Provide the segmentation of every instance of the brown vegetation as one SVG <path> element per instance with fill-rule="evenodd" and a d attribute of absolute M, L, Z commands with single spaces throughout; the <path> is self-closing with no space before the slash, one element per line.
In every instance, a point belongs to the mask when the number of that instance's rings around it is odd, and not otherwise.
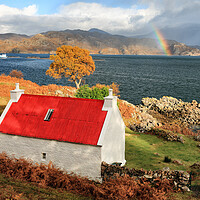
<path fill-rule="evenodd" d="M 86 178 L 82 178 L 74 175 L 67 174 L 54 166 L 50 162 L 48 165 L 40 164 L 34 164 L 31 162 L 21 158 L 19 159 L 9 157 L 4 153 L 0 155 L 0 173 L 2 173 L 9 177 L 11 177 L 30 182 L 33 182 L 42 187 L 47 187 L 58 188 L 79 194 L 97 199 L 136 199 L 140 200 L 147 199 L 167 199 L 166 195 L 170 192 L 172 192 L 173 181 L 171 181 L 164 179 L 162 180 L 158 178 L 151 183 L 145 179 L 136 180 L 127 175 L 113 179 L 109 179 L 101 184 L 97 182 L 91 181 Z"/>
<path fill-rule="evenodd" d="M 108 89 L 113 89 L 113 95 L 116 96 L 120 97 L 119 93 L 120 93 L 119 89 L 119 85 L 118 84 L 113 82 L 111 85 L 99 84 L 98 82 L 96 85 L 92 86 L 92 90 L 93 88 L 97 88 L 101 89 L 105 87 L 110 88 Z"/>
<path fill-rule="evenodd" d="M 16 89 L 15 88 L 15 83 L 19 83 L 20 87 L 20 89 L 24 89 L 26 94 L 44 95 L 55 96 L 69 96 L 73 97 L 76 91 L 75 87 L 63 86 L 52 84 L 45 86 L 46 85 L 41 86 L 28 80 L 24 80 L 23 78 L 20 79 L 15 77 L 7 76 L 3 74 L 1 75 L 0 76 L 0 86 L 1 84 L 0 97 L 1 105 L 6 105 L 8 102 L 10 98 L 10 90 Z"/>
<path fill-rule="evenodd" d="M 16 70 L 12 70 L 9 75 L 9 76 L 19 78 L 23 78 L 23 73 L 20 71 Z"/>

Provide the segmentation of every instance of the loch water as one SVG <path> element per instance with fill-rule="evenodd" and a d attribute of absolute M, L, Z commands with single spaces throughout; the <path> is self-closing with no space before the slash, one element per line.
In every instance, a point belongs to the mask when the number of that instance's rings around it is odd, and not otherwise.
<path fill-rule="evenodd" d="M 94 55 L 92 56 L 95 61 L 96 69 L 94 73 L 85 79 L 85 83 L 91 86 L 99 83 L 109 85 L 114 82 L 120 85 L 120 98 L 128 101 L 134 104 L 140 104 L 142 97 L 152 97 L 159 98 L 163 96 L 171 96 L 189 102 L 195 99 L 200 103 L 200 57 L 184 56 L 153 56 L 121 55 Z M 52 62 L 50 59 L 35 59 L 30 57 L 50 58 L 48 54 L 8 54 L 8 59 L 0 59 L 0 74 L 4 73 L 7 75 L 14 69 L 22 71 L 25 80 L 30 80 L 40 85 L 55 84 L 76 86 L 65 79 L 56 80 L 44 74 Z"/>

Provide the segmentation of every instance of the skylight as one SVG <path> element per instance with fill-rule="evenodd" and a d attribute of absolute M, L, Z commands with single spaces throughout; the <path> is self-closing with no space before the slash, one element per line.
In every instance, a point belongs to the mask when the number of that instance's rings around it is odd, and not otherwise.
<path fill-rule="evenodd" d="M 44 121 L 50 121 L 50 119 L 54 111 L 54 109 L 48 109 L 47 113 L 44 119 Z"/>

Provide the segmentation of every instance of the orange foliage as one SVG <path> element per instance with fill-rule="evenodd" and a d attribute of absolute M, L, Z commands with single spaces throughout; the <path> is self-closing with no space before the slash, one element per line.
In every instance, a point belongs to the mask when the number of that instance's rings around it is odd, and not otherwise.
<path fill-rule="evenodd" d="M 124 102 L 120 100 L 118 100 L 119 104 L 117 105 L 119 105 L 119 109 L 121 113 L 122 117 L 127 119 L 132 118 L 134 112 L 135 114 L 136 110 L 134 108 L 134 107 L 128 105 Z"/>
<path fill-rule="evenodd" d="M 116 96 L 120 97 L 119 93 L 120 93 L 119 89 L 119 85 L 113 82 L 111 85 L 107 85 L 98 83 L 94 86 L 92 86 L 92 89 L 96 87 L 96 88 L 103 89 L 101 88 L 106 87 L 110 89 L 113 89 L 113 95 Z"/>
<path fill-rule="evenodd" d="M 21 71 L 13 70 L 12 70 L 9 75 L 9 76 L 19 78 L 23 78 L 23 73 Z"/>
<path fill-rule="evenodd" d="M 0 156 L 0 173 L 2 173 L 9 177 L 11 177 L 30 182 L 33 182 L 42 187 L 47 187 L 58 188 L 89 197 L 93 199 L 101 200 L 106 199 L 136 199 L 140 200 L 149 199 L 156 199 L 163 200 L 167 199 L 167 194 L 173 191 L 173 180 L 162 179 L 158 178 L 151 182 L 145 178 L 137 180 L 127 175 L 119 176 L 114 179 L 107 180 L 101 184 L 97 182 L 91 181 L 86 178 L 82 178 L 77 176 L 68 174 L 61 170 L 57 168 L 51 163 L 47 165 L 41 164 L 34 164 L 31 162 L 21 158 L 20 159 L 12 158 L 8 157 L 4 152 Z"/>
<path fill-rule="evenodd" d="M 95 70 L 95 66 L 94 62 L 92 58 L 89 54 L 89 51 L 78 47 L 73 47 L 64 45 L 58 48 L 57 47 L 56 55 L 51 55 L 49 59 L 54 60 L 51 64 L 49 68 L 46 72 L 46 74 L 53 77 L 54 78 L 69 77 L 69 81 L 75 82 L 77 89 L 81 83 L 83 77 L 87 75 L 88 76 L 94 72 Z"/>
<path fill-rule="evenodd" d="M 15 83 L 19 83 L 20 87 L 20 89 L 24 89 L 26 94 L 44 95 L 53 96 L 71 96 L 73 97 L 76 91 L 75 87 L 63 86 L 52 84 L 45 86 L 46 85 L 41 86 L 28 80 L 21 79 L 14 77 L 6 76 L 2 74 L 1 76 L 0 74 L 0 97 L 2 97 L 8 99 L 9 99 L 10 95 L 10 90 L 14 90 L 15 88 Z M 59 93 L 55 91 L 60 91 L 60 93 Z"/>
<path fill-rule="evenodd" d="M 130 128 L 132 124 L 137 124 L 141 123 L 141 122 L 138 116 L 141 114 L 138 110 L 137 107 L 122 100 L 118 99 L 118 106 L 124 122 L 126 126 Z"/>

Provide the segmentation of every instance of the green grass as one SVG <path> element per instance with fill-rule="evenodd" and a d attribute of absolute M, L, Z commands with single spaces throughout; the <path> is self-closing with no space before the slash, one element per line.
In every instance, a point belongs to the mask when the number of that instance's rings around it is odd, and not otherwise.
<path fill-rule="evenodd" d="M 137 133 L 127 129 L 128 133 L 126 137 L 126 153 L 127 167 L 140 169 L 141 168 L 148 170 L 154 170 L 161 169 L 164 167 L 169 167 L 170 169 L 181 170 L 190 170 L 189 167 L 196 162 L 200 161 L 200 150 L 197 146 L 197 142 L 185 136 L 183 136 L 185 143 L 164 141 L 163 139 L 156 136 L 146 134 L 142 133 Z M 183 165 L 178 165 L 171 162 L 167 163 L 163 162 L 165 156 L 167 156 L 173 160 L 177 160 L 181 161 Z"/>
<path fill-rule="evenodd" d="M 78 200 L 83 200 L 90 199 L 87 197 L 83 197 L 79 195 L 70 193 L 69 192 L 56 189 L 48 188 L 42 188 L 30 183 L 23 182 L 18 180 L 14 180 L 13 178 L 9 178 L 5 177 L 5 175 L 0 174 L 0 199 L 9 199 L 32 200 L 37 200 L 41 199 L 50 200 L 59 200 L 63 199 Z"/>
<path fill-rule="evenodd" d="M 185 136 L 183 136 L 185 143 L 164 141 L 162 138 L 158 138 L 157 136 L 134 132 L 127 128 L 126 129 L 126 159 L 127 161 L 126 166 L 130 168 L 142 169 L 149 170 L 156 170 L 161 169 L 164 167 L 168 167 L 172 170 L 184 170 L 191 171 L 190 166 L 196 162 L 200 162 L 200 150 L 197 146 L 197 142 L 190 138 Z M 170 200 L 200 200 L 200 177 L 198 176 L 192 183 L 191 192 L 183 193 L 175 193 L 171 194 Z M 166 155 L 173 160 L 177 160 L 182 161 L 183 165 L 172 164 L 172 162 L 168 163 L 163 162 Z M 158 155 L 154 154 L 157 153 Z"/>

